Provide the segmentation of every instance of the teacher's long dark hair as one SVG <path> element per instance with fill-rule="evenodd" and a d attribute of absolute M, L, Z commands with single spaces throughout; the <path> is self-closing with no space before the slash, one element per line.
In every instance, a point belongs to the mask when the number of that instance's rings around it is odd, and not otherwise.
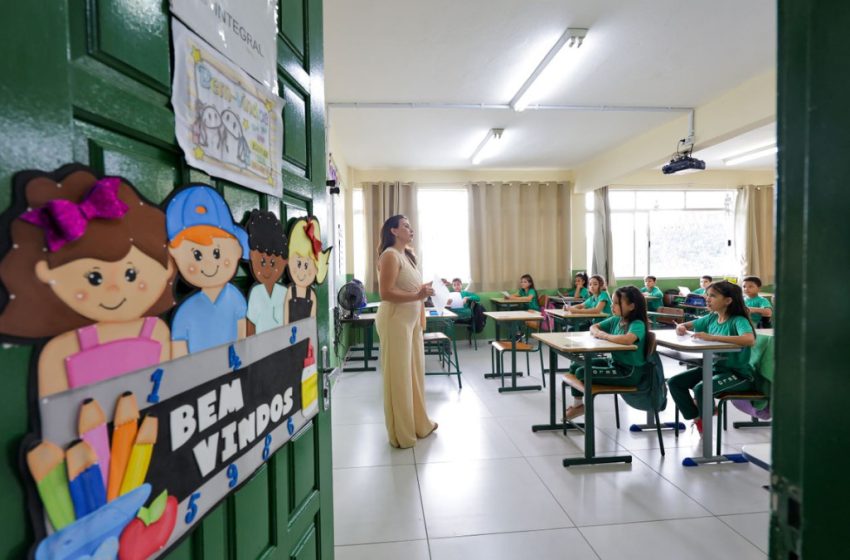
<path fill-rule="evenodd" d="M 401 219 L 407 219 L 405 215 L 398 214 L 387 219 L 382 226 L 380 234 L 380 241 L 378 249 L 378 255 L 380 256 L 386 249 L 395 245 L 396 237 L 391 230 L 399 228 Z M 417 262 L 414 252 L 409 248 L 405 248 L 405 254 L 414 266 L 416 266 Z"/>

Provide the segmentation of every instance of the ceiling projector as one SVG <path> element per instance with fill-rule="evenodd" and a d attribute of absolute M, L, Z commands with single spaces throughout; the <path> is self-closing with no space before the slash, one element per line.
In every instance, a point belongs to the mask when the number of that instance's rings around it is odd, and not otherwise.
<path fill-rule="evenodd" d="M 705 170 L 705 161 L 691 157 L 690 152 L 683 154 L 679 154 L 673 157 L 670 162 L 662 167 L 663 174 L 673 174 L 681 172 Z"/>

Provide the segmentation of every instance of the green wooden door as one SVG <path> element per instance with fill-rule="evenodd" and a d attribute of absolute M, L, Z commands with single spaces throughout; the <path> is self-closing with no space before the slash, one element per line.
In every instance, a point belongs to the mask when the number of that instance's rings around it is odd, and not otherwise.
<path fill-rule="evenodd" d="M 167 0 L 34 0 L 6 4 L 0 23 L 2 42 L 0 99 L 0 206 L 9 204 L 11 174 L 25 168 L 51 170 L 73 160 L 87 164 L 102 173 L 126 176 L 147 198 L 161 202 L 174 187 L 190 180 L 209 181 L 221 191 L 238 219 L 249 209 L 259 207 L 275 212 L 283 220 L 309 211 L 328 224 L 324 187 L 325 171 L 322 15 L 322 0 L 279 0 L 278 69 L 280 92 L 284 99 L 284 199 L 263 195 L 226 182 L 214 180 L 186 166 L 174 137 L 174 121 L 169 102 L 171 78 L 170 31 Z M 172 554 L 173 558 L 270 558 L 326 559 L 333 558 L 330 421 L 328 412 L 321 412 L 234 495 L 220 504 Z M 19 443 L 27 430 L 27 384 L 31 349 L 11 346 L 1 349 L 3 404 L 0 408 L 0 497 L 0 557 L 23 557 L 32 541 L 19 466 Z M 328 345 L 327 290 L 321 287 L 318 313 L 320 345 Z M 244 270 L 236 282 L 248 283 Z"/>

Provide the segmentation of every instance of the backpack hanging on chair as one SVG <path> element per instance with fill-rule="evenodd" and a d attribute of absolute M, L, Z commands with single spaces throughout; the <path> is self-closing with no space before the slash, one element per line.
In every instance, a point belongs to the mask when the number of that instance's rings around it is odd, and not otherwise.
<path fill-rule="evenodd" d="M 484 313 L 486 311 L 483 305 L 478 302 L 472 302 L 471 308 L 472 314 L 472 326 L 473 332 L 477 334 L 482 332 L 485 328 L 487 317 Z"/>
<path fill-rule="evenodd" d="M 625 393 L 620 395 L 629 406 L 644 411 L 663 411 L 667 405 L 667 388 L 661 358 L 655 350 L 655 334 L 648 331 L 646 342 L 647 357 L 645 366 L 646 374 L 638 387 L 638 392 L 633 394 Z"/>

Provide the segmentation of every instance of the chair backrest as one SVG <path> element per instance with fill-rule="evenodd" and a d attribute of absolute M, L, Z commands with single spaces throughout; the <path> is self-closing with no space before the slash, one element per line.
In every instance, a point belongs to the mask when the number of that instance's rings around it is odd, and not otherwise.
<path fill-rule="evenodd" d="M 670 314 L 675 315 L 680 318 L 678 322 L 682 322 L 684 319 L 684 310 L 680 308 L 672 307 L 661 307 L 656 310 L 660 313 Z M 671 325 L 675 325 L 678 321 L 676 319 L 668 317 L 657 317 L 656 322 L 660 324 Z"/>

